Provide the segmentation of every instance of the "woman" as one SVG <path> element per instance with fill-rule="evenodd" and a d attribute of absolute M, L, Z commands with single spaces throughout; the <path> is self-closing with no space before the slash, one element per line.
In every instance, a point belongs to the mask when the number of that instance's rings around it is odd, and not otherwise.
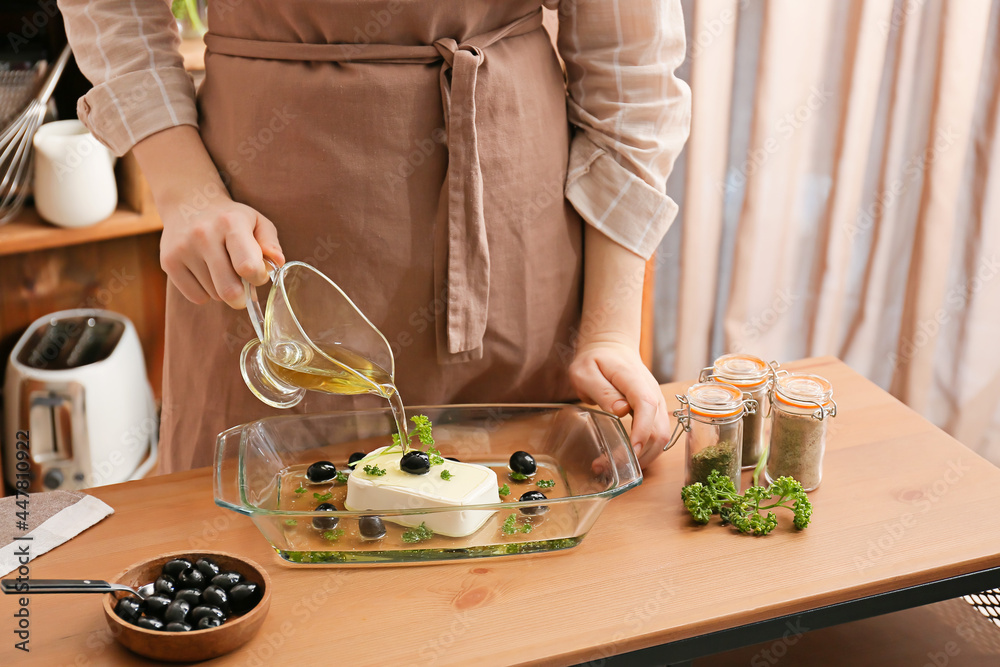
<path fill-rule="evenodd" d="M 161 471 L 168 472 L 209 464 L 215 435 L 224 428 L 271 413 L 246 390 L 237 369 L 240 349 L 252 333 L 244 314 L 241 276 L 258 285 L 267 282 L 264 259 L 308 261 L 335 280 L 385 334 L 396 354 L 396 382 L 405 403 L 589 401 L 621 416 L 633 413 L 632 442 L 643 463 L 653 459 L 669 437 L 669 418 L 662 394 L 638 355 L 642 268 L 674 217 L 677 207 L 664 193 L 664 182 L 687 135 L 690 106 L 688 88 L 672 74 L 685 55 L 680 0 L 256 0 L 211 0 L 205 78 L 197 98 L 177 51 L 176 27 L 164 0 L 59 0 L 77 61 L 96 86 L 79 102 L 79 117 L 118 155 L 134 149 L 164 222 L 160 261 L 168 277 Z M 542 5 L 559 10 L 559 50 L 566 64 L 566 79 L 542 23 Z M 343 398 L 309 394 L 298 411 L 343 408 Z"/>

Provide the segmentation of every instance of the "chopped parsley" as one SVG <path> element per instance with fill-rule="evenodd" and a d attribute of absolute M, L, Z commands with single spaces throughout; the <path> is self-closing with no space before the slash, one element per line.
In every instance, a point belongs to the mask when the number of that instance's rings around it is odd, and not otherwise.
<path fill-rule="evenodd" d="M 552 488 L 555 484 L 555 480 L 539 480 L 535 485 L 539 488 Z"/>
<path fill-rule="evenodd" d="M 428 448 L 427 453 L 429 457 L 431 466 L 440 465 L 444 463 L 445 459 L 441 456 L 439 451 L 434 447 L 432 446 Z"/>
<path fill-rule="evenodd" d="M 441 471 L 440 476 L 443 480 L 449 481 L 451 480 L 453 476 L 451 472 L 446 469 Z"/>
<path fill-rule="evenodd" d="M 434 535 L 433 531 L 423 522 L 418 527 L 409 529 L 403 533 L 402 540 L 407 543 L 412 543 L 421 542 L 430 539 Z"/>
<path fill-rule="evenodd" d="M 521 473 L 515 472 L 511 472 L 509 476 L 512 480 L 517 481 L 522 481 L 527 479 L 527 476 Z"/>
<path fill-rule="evenodd" d="M 517 516 L 516 514 L 510 514 L 502 525 L 501 529 L 504 535 L 513 535 L 517 533 L 530 533 L 533 529 L 532 524 L 523 524 L 519 526 L 516 522 Z"/>
<path fill-rule="evenodd" d="M 297 520 L 293 519 L 286 519 L 284 523 L 288 526 L 296 526 L 297 524 Z"/>
<path fill-rule="evenodd" d="M 331 530 L 325 531 L 321 534 L 323 538 L 329 541 L 336 541 L 344 534 L 344 530 L 340 528 Z"/>
<path fill-rule="evenodd" d="M 306 487 L 300 484 L 300 485 L 294 492 L 298 494 L 301 494 L 306 492 L 307 491 Z"/>
<path fill-rule="evenodd" d="M 343 471 L 339 471 L 336 475 L 336 482 L 346 484 L 349 477 L 349 473 Z"/>
<path fill-rule="evenodd" d="M 498 490 L 500 496 L 503 497 L 510 495 L 511 491 L 507 483 L 505 483 L 501 488 L 500 486 Z"/>
<path fill-rule="evenodd" d="M 317 492 L 314 492 L 314 498 L 319 501 L 324 502 L 332 498 L 333 495 L 331 491 L 324 494 L 321 494 Z"/>
<path fill-rule="evenodd" d="M 377 464 L 373 464 L 364 466 L 364 472 L 371 476 L 383 476 L 386 474 L 386 470 L 377 466 Z"/>

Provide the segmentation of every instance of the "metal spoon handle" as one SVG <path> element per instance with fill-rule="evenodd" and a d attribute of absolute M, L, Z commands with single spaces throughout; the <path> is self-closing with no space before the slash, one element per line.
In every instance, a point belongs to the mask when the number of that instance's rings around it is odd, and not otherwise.
<path fill-rule="evenodd" d="M 118 590 L 132 591 L 127 587 L 101 580 L 71 580 L 49 579 L 33 579 L 25 581 L 19 581 L 15 579 L 5 579 L 0 582 L 0 590 L 6 594 L 34 594 L 57 593 L 106 593 Z"/>

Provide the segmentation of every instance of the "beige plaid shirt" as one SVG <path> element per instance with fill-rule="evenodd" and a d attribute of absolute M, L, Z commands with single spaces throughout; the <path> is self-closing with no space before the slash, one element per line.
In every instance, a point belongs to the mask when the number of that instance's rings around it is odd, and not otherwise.
<path fill-rule="evenodd" d="M 677 206 L 665 193 L 665 182 L 688 135 L 691 113 L 690 90 L 673 72 L 685 58 L 685 39 L 680 0 L 544 0 L 545 7 L 559 11 L 558 50 L 567 67 L 569 120 L 579 129 L 572 144 L 565 196 L 587 222 L 630 250 L 648 259 L 676 216 Z M 80 100 L 77 114 L 96 136 L 120 156 L 150 134 L 178 125 L 197 125 L 195 90 L 178 51 L 179 35 L 166 0 L 58 0 L 77 61 L 95 87 Z"/>

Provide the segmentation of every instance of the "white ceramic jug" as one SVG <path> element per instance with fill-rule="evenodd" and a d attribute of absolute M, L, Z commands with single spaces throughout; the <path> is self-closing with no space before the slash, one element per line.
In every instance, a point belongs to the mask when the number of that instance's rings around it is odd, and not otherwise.
<path fill-rule="evenodd" d="M 91 225 L 107 218 L 116 210 L 118 195 L 113 169 L 116 157 L 93 136 L 79 120 L 66 120 L 43 124 L 33 137 L 34 155 L 34 180 L 33 189 L 36 208 L 40 216 L 48 222 L 65 227 L 77 227 Z"/>

